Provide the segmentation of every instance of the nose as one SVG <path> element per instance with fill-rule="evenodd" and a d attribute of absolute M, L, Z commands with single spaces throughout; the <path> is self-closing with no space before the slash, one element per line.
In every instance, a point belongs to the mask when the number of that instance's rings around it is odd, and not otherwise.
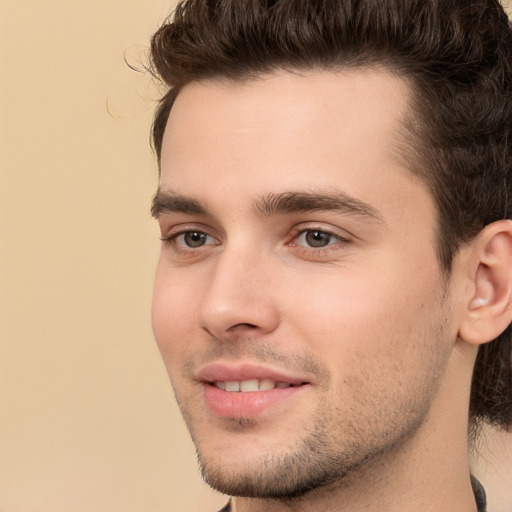
<path fill-rule="evenodd" d="M 276 329 L 280 319 L 274 291 L 268 258 L 262 254 L 247 254 L 251 251 L 230 251 L 225 250 L 215 261 L 209 270 L 208 281 L 198 312 L 198 322 L 200 327 L 215 339 L 228 341 L 238 339 L 243 337 L 258 338 L 270 333 Z"/>

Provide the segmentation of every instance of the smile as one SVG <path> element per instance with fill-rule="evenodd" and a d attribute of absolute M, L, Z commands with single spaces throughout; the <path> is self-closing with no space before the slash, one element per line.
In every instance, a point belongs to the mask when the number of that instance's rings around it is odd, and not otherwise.
<path fill-rule="evenodd" d="M 267 365 L 253 364 L 249 362 L 233 363 L 217 361 L 200 368 L 194 376 L 196 381 L 202 385 L 204 404 L 213 415 L 222 418 L 238 419 L 243 418 L 263 418 L 275 411 L 283 411 L 292 407 L 292 403 L 305 393 L 309 392 L 314 386 L 315 376 L 304 372 L 299 373 L 279 368 L 273 368 Z"/>
<path fill-rule="evenodd" d="M 276 388 L 281 389 L 287 388 L 292 386 L 292 383 L 281 381 L 275 381 L 271 379 L 248 379 L 250 380 L 236 381 L 216 381 L 212 384 L 219 389 L 229 392 L 247 392 L 268 391 Z"/>

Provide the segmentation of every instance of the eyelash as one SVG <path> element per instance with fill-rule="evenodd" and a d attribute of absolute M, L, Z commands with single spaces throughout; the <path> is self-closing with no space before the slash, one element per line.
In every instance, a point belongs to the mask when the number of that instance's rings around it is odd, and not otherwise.
<path fill-rule="evenodd" d="M 350 240 L 334 232 L 319 226 L 313 226 L 309 227 L 298 226 L 293 232 L 289 240 L 291 240 L 285 244 L 289 247 L 294 247 L 303 253 L 311 254 L 319 256 L 331 251 L 339 250 L 339 243 L 344 246 L 350 242 Z M 165 237 L 160 238 L 161 241 L 172 248 L 174 252 L 181 256 L 196 255 L 203 249 L 207 247 L 219 245 L 219 243 L 213 243 L 201 245 L 195 248 L 187 246 L 183 243 L 178 242 L 179 237 L 194 233 L 216 240 L 213 236 L 199 229 L 184 229 Z M 315 247 L 304 245 L 300 245 L 296 242 L 302 235 L 317 232 L 329 237 L 329 242 L 324 246 Z M 330 243 L 333 238 L 335 243 Z"/>
<path fill-rule="evenodd" d="M 298 250 L 319 256 L 332 251 L 340 250 L 339 243 L 344 246 L 350 242 L 350 240 L 331 230 L 318 226 L 307 226 L 309 227 L 298 226 L 294 231 L 291 237 L 291 241 L 286 244 L 289 246 L 296 247 Z M 317 232 L 327 236 L 331 239 L 335 239 L 333 244 L 330 239 L 326 246 L 315 247 L 303 245 L 299 245 L 297 241 L 300 237 L 309 233 L 313 233 Z"/>
<path fill-rule="evenodd" d="M 205 245 L 198 246 L 197 248 L 191 247 L 186 246 L 184 243 L 180 244 L 177 241 L 179 237 L 194 233 L 195 234 L 199 234 L 213 239 L 215 238 L 204 231 L 197 229 L 185 229 L 178 232 L 172 234 L 166 237 L 159 238 L 164 244 L 169 246 L 179 255 L 184 255 L 197 254 Z M 217 245 L 219 244 L 206 244 L 206 246 Z"/>

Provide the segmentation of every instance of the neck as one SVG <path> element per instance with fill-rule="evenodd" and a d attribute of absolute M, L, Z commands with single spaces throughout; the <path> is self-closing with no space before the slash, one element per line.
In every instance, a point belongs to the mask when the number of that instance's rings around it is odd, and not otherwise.
<path fill-rule="evenodd" d="M 460 461 L 465 458 L 451 450 L 444 451 L 436 450 L 426 451 L 422 457 L 409 457 L 404 446 L 394 457 L 386 457 L 340 482 L 334 483 L 327 487 L 313 491 L 302 497 L 282 500 L 271 500 L 247 498 L 235 498 L 233 512 L 325 512 L 342 511 L 359 512 L 371 510 L 382 512 L 395 512 L 399 510 L 413 510 L 417 512 L 451 511 L 476 512 L 476 506 L 470 482 L 468 462 Z"/>

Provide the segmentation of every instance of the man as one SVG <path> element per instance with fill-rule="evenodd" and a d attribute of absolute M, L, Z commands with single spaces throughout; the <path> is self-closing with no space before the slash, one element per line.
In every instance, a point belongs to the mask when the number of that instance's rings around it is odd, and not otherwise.
<path fill-rule="evenodd" d="M 511 412 L 510 332 L 512 291 L 511 151 L 512 89 L 512 30 L 497 0 L 323 0 L 190 0 L 179 5 L 174 16 L 152 38 L 152 60 L 155 72 L 169 88 L 156 114 L 152 136 L 162 172 L 152 211 L 160 226 L 163 244 L 154 282 L 153 329 L 184 417 L 196 445 L 203 476 L 211 486 L 233 497 L 225 511 L 473 511 L 486 509 L 483 487 L 469 475 L 468 430 L 475 436 L 482 421 L 508 426 Z"/>

